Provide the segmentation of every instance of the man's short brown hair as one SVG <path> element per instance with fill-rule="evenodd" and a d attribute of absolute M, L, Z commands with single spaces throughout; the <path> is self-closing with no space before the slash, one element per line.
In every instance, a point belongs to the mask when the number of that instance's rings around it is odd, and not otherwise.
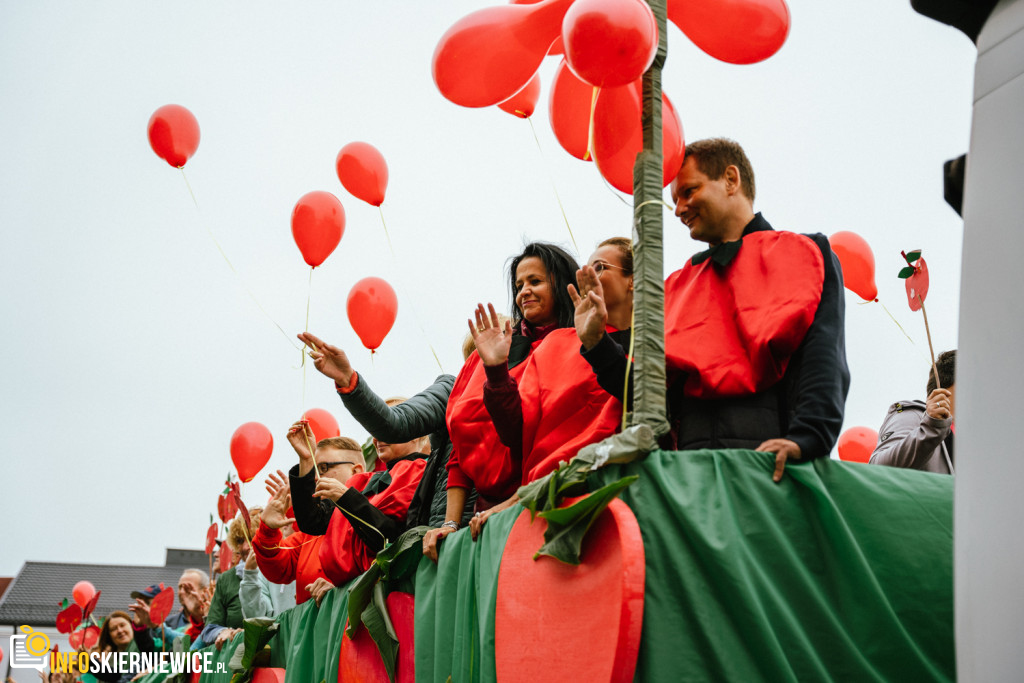
<path fill-rule="evenodd" d="M 361 445 L 352 438 L 341 436 L 322 439 L 316 445 L 317 448 L 329 447 L 341 450 L 352 450 L 361 452 Z"/>
<path fill-rule="evenodd" d="M 698 170 L 712 180 L 716 180 L 722 178 L 728 166 L 736 166 L 740 173 L 741 189 L 746 197 L 753 203 L 755 196 L 755 180 L 752 166 L 742 147 L 735 141 L 725 138 L 710 138 L 687 144 L 685 151 L 684 161 L 691 157 L 695 158 Z"/>

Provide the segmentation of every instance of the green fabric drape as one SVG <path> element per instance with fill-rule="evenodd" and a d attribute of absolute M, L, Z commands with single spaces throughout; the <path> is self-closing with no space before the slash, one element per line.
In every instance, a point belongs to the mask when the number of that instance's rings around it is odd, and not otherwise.
<path fill-rule="evenodd" d="M 309 679 L 317 683 L 322 680 L 333 682 L 338 679 L 338 662 L 341 644 L 347 620 L 349 583 L 331 590 L 321 601 L 314 633 L 314 650 L 316 658 L 315 678 Z"/>
<path fill-rule="evenodd" d="M 415 592 L 416 602 L 415 631 L 416 680 L 444 682 L 450 676 L 460 683 L 489 683 L 496 680 L 494 657 L 494 610 L 501 555 L 509 533 L 522 508 L 517 506 L 490 516 L 478 541 L 472 541 L 468 528 L 444 538 L 437 565 L 427 558 L 422 560 L 417 571 Z"/>
<path fill-rule="evenodd" d="M 751 451 L 653 452 L 644 462 L 611 467 L 594 475 L 592 487 L 638 471 L 641 479 L 621 495 L 637 516 L 644 541 L 646 560 L 645 613 L 636 679 L 648 681 L 954 680 L 955 676 L 952 574 L 952 477 L 898 469 L 825 460 L 789 465 L 781 483 L 771 482 L 772 456 Z"/>
<path fill-rule="evenodd" d="M 210 651 L 213 655 L 210 666 L 214 672 L 201 674 L 200 683 L 230 683 L 233 674 L 228 665 L 235 651 L 243 642 L 243 636 L 240 632 L 229 644 L 224 645 L 220 651 L 211 646 L 203 649 L 203 651 Z"/>

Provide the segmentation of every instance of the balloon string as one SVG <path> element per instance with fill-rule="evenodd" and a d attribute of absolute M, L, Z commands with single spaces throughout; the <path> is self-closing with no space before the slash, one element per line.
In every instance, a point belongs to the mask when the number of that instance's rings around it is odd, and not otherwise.
<path fill-rule="evenodd" d="M 567 217 L 565 210 L 559 195 L 555 181 L 541 145 L 531 118 L 527 117 L 526 119 L 529 123 L 533 136 L 535 140 L 547 174 L 552 186 L 557 202 L 576 252 L 580 254 L 580 251 Z"/>
<path fill-rule="evenodd" d="M 589 117 L 588 134 L 587 149 L 584 157 L 584 161 L 590 161 L 592 158 L 592 152 L 594 144 L 595 128 L 595 117 L 596 103 L 599 91 L 598 87 L 594 85 L 592 93 L 592 98 Z"/>
<path fill-rule="evenodd" d="M 315 457 L 315 449 L 311 442 L 304 424 L 303 429 L 303 436 L 310 454 L 314 461 L 313 465 L 314 477 L 317 482 L 321 479 Z"/>
<path fill-rule="evenodd" d="M 300 349 L 302 373 L 303 374 L 302 383 L 302 409 L 305 410 L 306 400 L 306 353 L 304 348 Z M 311 267 L 309 275 L 307 294 L 307 304 L 306 309 L 305 332 L 308 334 L 311 293 L 311 286 L 312 278 L 315 267 Z"/>
<path fill-rule="evenodd" d="M 884 303 L 877 299 L 875 299 L 881 306 L 885 312 L 904 335 L 912 345 L 916 343 L 913 340 L 897 320 L 887 308 Z M 869 303 L 873 302 L 867 301 L 862 302 L 862 304 Z"/>
<path fill-rule="evenodd" d="M 440 360 L 419 318 L 417 310 L 415 306 L 411 306 L 411 308 L 415 322 L 428 346 L 441 372 L 445 373 Z M 401 271 L 400 265 L 389 234 L 384 217 L 382 207 L 378 206 L 382 223 L 396 270 Z M 404 285 L 396 274 L 395 280 L 399 287 L 399 291 L 404 299 L 411 303 L 413 301 L 411 297 L 406 295 Z"/>
<path fill-rule="evenodd" d="M 267 319 L 277 328 L 288 342 L 296 349 L 301 349 L 274 319 L 269 314 L 249 288 L 227 255 L 212 231 L 205 221 L 202 221 L 203 226 L 206 230 L 209 237 L 232 272 L 236 277 L 240 285 Z M 178 167 L 181 171 L 187 187 L 199 212 L 199 207 L 183 167 Z"/>
<path fill-rule="evenodd" d="M 382 223 L 389 247 L 393 258 L 396 262 L 397 266 L 397 257 L 393 245 L 384 217 L 383 211 L 381 206 L 377 206 L 379 211 Z"/>
<path fill-rule="evenodd" d="M 675 208 L 660 198 L 654 199 L 645 201 L 635 207 L 637 210 L 647 205 L 651 204 L 660 203 L 671 211 L 675 211 Z"/>
<path fill-rule="evenodd" d="M 624 431 L 627 427 L 627 418 L 629 402 L 628 397 L 630 370 L 633 358 L 635 347 L 635 309 L 631 313 L 630 341 L 624 382 L 624 386 L 622 402 L 623 409 L 621 430 Z"/>

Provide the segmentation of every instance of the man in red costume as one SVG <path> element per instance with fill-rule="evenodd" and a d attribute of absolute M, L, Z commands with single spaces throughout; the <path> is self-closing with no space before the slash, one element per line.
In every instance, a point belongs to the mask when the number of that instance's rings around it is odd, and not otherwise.
<path fill-rule="evenodd" d="M 693 256 L 681 269 L 671 274 L 665 284 L 666 350 L 669 414 L 676 446 L 680 450 L 704 448 L 750 448 L 775 454 L 774 481 L 780 481 L 787 460 L 806 460 L 829 455 L 841 428 L 850 378 L 845 356 L 843 283 L 840 266 L 824 234 L 802 235 L 773 229 L 753 207 L 755 188 L 753 169 L 742 147 L 730 140 L 719 138 L 698 141 L 687 146 L 684 163 L 672 186 L 676 214 L 688 228 L 693 239 L 708 243 L 710 248 Z M 582 350 L 606 391 L 621 397 L 626 363 L 622 347 L 605 335 Z"/>

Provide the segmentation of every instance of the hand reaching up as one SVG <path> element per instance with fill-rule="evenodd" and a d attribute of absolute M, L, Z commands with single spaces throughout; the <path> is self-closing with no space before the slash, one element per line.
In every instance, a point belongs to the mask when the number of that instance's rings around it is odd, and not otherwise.
<path fill-rule="evenodd" d="M 608 317 L 607 309 L 604 299 L 603 287 L 594 268 L 585 264 L 577 273 L 577 282 L 579 290 L 571 284 L 568 285 L 568 292 L 575 307 L 574 322 L 577 334 L 584 348 L 588 350 L 594 347 L 604 335 Z"/>
<path fill-rule="evenodd" d="M 493 305 L 489 304 L 486 312 L 482 304 L 478 304 L 475 314 L 475 320 L 468 320 L 468 325 L 478 353 L 484 364 L 489 366 L 507 365 L 512 336 L 511 321 L 506 321 L 503 329 Z"/>

